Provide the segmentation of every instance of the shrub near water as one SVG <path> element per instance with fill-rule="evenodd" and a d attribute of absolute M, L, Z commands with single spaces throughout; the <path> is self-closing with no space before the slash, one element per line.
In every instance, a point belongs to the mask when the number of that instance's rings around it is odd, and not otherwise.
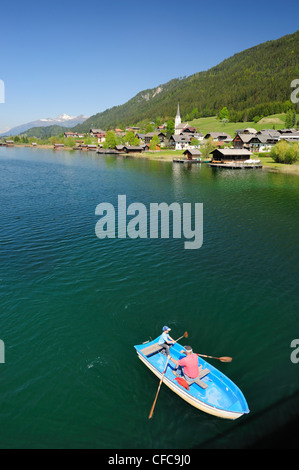
<path fill-rule="evenodd" d="M 271 158 L 277 163 L 293 164 L 294 163 L 298 160 L 299 160 L 299 145 L 297 142 L 293 143 L 290 144 L 285 141 L 281 141 L 273 147 L 271 151 Z"/>

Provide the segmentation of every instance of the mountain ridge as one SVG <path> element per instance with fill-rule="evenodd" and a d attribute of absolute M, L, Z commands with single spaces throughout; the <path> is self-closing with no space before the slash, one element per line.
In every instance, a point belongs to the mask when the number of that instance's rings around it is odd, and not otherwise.
<path fill-rule="evenodd" d="M 254 116 L 276 114 L 287 110 L 286 102 L 290 100 L 291 90 L 290 85 L 293 79 L 299 78 L 299 30 L 279 39 L 269 41 L 237 53 L 208 70 L 196 73 L 185 78 L 175 78 L 154 88 L 141 91 L 124 104 L 107 109 L 90 117 L 83 124 L 75 126 L 74 130 L 82 132 L 87 131 L 91 128 L 101 128 L 105 129 L 137 124 L 145 120 L 154 120 L 158 117 L 164 120 L 175 118 L 178 101 L 185 120 L 189 120 L 193 117 L 206 117 L 216 115 L 222 107 L 228 107 L 233 121 L 251 121 Z"/>
<path fill-rule="evenodd" d="M 88 117 L 83 115 L 75 116 L 70 116 L 66 114 L 62 114 L 54 118 L 44 118 L 17 126 L 5 132 L 0 134 L 2 136 L 8 135 L 13 136 L 18 135 L 24 133 L 29 130 L 36 128 L 52 126 L 60 126 L 66 128 L 73 127 L 84 122 Z"/>

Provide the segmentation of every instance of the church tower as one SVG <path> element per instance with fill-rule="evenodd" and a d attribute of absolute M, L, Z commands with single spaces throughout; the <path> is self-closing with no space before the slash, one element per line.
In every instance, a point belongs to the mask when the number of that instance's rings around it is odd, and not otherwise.
<path fill-rule="evenodd" d="M 182 129 L 178 129 L 178 127 L 181 123 L 180 110 L 179 105 L 178 103 L 177 114 L 175 118 L 175 135 L 176 135 L 180 134 L 181 130 Z"/>

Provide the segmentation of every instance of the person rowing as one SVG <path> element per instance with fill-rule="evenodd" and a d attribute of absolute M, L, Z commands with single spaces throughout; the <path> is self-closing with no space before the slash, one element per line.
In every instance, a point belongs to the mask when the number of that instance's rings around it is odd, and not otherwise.
<path fill-rule="evenodd" d="M 183 354 L 187 354 L 183 359 L 177 360 L 170 356 L 170 360 L 177 366 L 175 371 L 173 371 L 174 375 L 177 375 L 177 368 L 180 367 L 184 377 L 189 385 L 192 383 L 198 378 L 200 369 L 198 363 L 198 355 L 194 354 L 191 346 L 185 346 L 185 349 L 180 351 L 182 355 Z"/>
<path fill-rule="evenodd" d="M 158 343 L 162 348 L 162 350 L 166 352 L 167 356 L 170 356 L 170 348 L 176 341 L 171 338 L 168 332 L 172 330 L 167 326 L 163 326 L 162 331 L 162 333 L 158 341 Z"/>

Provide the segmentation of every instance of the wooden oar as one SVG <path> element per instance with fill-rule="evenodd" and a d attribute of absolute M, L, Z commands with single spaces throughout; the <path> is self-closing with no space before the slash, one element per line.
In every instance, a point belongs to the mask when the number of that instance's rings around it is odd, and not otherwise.
<path fill-rule="evenodd" d="M 220 362 L 225 362 L 227 363 L 232 362 L 232 358 L 230 357 L 215 357 L 206 355 L 198 354 L 197 354 L 198 356 L 206 358 L 216 359 L 222 361 Z"/>
<path fill-rule="evenodd" d="M 154 402 L 151 409 L 149 416 L 149 419 L 151 419 L 153 414 L 156 403 L 158 396 L 163 380 L 168 364 L 170 358 L 168 357 L 164 371 L 160 381 L 159 385 Z"/>
<path fill-rule="evenodd" d="M 186 331 L 183 336 L 182 336 L 178 339 L 174 342 L 178 342 L 180 339 L 184 338 L 188 338 L 188 332 Z"/>
<path fill-rule="evenodd" d="M 149 419 L 151 419 L 153 414 L 156 403 L 159 393 L 164 377 L 168 364 L 170 357 L 167 358 L 167 359 L 165 368 L 161 378 L 160 381 L 156 395 L 155 399 L 152 406 L 149 416 Z M 175 341 L 177 342 L 181 339 L 185 337 L 186 339 L 188 336 L 188 332 L 185 332 L 183 336 L 182 336 L 177 340 Z"/>

